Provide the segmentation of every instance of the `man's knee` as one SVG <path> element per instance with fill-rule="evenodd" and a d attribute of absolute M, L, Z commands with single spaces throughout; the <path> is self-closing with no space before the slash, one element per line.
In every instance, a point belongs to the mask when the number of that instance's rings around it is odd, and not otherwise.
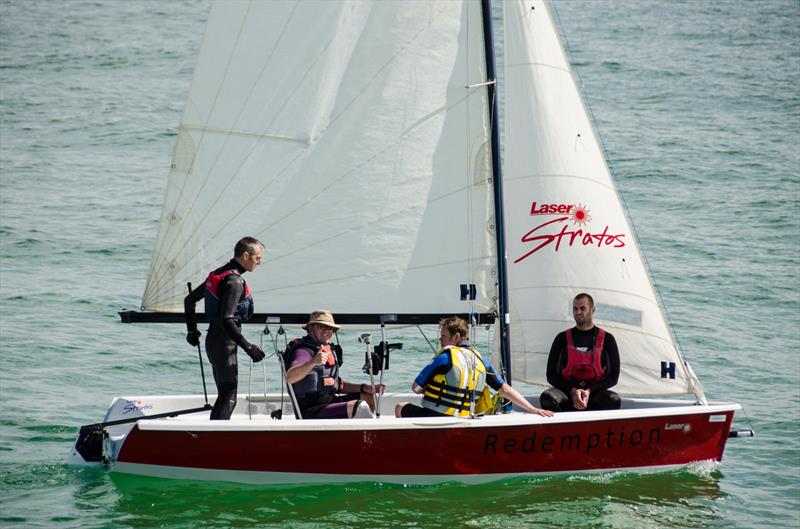
<path fill-rule="evenodd" d="M 564 405 L 567 397 L 559 390 L 555 388 L 550 388 L 542 393 L 540 396 L 540 404 L 543 409 L 555 412 L 562 411 Z"/>
<path fill-rule="evenodd" d="M 236 406 L 237 392 L 237 384 L 233 382 L 223 382 L 217 384 L 218 394 L 210 416 L 210 420 L 228 420 L 232 414 L 233 410 Z"/>
<path fill-rule="evenodd" d="M 606 397 L 607 409 L 619 409 L 621 406 L 621 397 L 617 393 L 612 391 L 608 391 L 608 393 Z"/>
<path fill-rule="evenodd" d="M 609 390 L 605 390 L 601 393 L 594 394 L 595 398 L 590 404 L 590 409 L 603 410 L 610 410 L 619 409 L 621 406 L 621 398 L 617 393 Z"/>

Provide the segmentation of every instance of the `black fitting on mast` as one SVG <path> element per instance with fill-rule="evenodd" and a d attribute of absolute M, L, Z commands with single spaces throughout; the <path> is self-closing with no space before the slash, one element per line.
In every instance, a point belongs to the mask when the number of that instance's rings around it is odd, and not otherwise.
<path fill-rule="evenodd" d="M 499 322 L 498 327 L 500 334 L 500 353 L 502 365 L 506 379 L 510 384 L 511 378 L 509 322 L 507 320 L 508 304 L 507 278 L 503 206 L 502 179 L 499 138 L 496 72 L 492 23 L 492 5 L 491 0 L 482 0 L 483 30 L 484 34 L 485 56 L 488 80 L 496 80 L 487 86 L 490 104 L 491 136 L 491 144 L 495 214 L 495 232 L 497 252 Z"/>

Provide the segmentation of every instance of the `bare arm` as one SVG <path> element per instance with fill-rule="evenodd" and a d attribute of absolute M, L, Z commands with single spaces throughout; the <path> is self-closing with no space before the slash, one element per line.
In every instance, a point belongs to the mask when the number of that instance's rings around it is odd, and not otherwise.
<path fill-rule="evenodd" d="M 323 351 L 321 348 L 316 354 L 307 361 L 293 366 L 288 369 L 286 373 L 287 382 L 290 384 L 294 384 L 305 378 L 315 366 L 323 365 L 326 361 L 331 352 Z"/>
<path fill-rule="evenodd" d="M 544 410 L 533 406 L 515 389 L 505 382 L 498 392 L 502 395 L 508 398 L 513 403 L 531 413 L 546 417 L 550 417 L 554 415 L 554 413 L 548 410 Z"/>

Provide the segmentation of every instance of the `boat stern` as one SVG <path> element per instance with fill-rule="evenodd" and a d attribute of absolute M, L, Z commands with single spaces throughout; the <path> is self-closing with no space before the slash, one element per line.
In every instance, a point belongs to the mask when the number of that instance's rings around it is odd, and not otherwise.
<path fill-rule="evenodd" d="M 66 463 L 74 465 L 113 465 L 124 441 L 138 420 L 142 419 L 185 414 L 207 415 L 210 406 L 204 404 L 202 397 L 196 396 L 149 396 L 145 397 L 117 397 L 113 399 L 105 415 L 103 422 L 81 426 L 76 440 L 71 449 Z"/>

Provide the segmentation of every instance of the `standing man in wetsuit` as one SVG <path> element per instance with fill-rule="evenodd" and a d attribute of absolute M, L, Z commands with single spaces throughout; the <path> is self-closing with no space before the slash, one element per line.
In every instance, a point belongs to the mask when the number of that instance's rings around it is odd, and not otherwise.
<path fill-rule="evenodd" d="M 558 334 L 552 343 L 547 365 L 547 380 L 553 387 L 542 393 L 540 397 L 541 407 L 553 411 L 573 411 L 619 409 L 621 403 L 619 395 L 609 389 L 617 383 L 620 370 L 619 354 L 616 342 L 612 334 L 594 325 L 593 320 L 595 309 L 593 298 L 589 294 L 581 293 L 573 299 L 573 316 L 576 326 Z"/>
<path fill-rule="evenodd" d="M 210 415 L 210 420 L 229 420 L 236 404 L 238 382 L 237 345 L 245 351 L 255 363 L 260 361 L 266 356 L 259 346 L 248 342 L 241 334 L 241 324 L 252 317 L 254 309 L 249 287 L 242 277 L 243 272 L 252 271 L 261 264 L 264 245 L 254 237 L 243 237 L 235 246 L 233 259 L 210 273 L 203 284 L 194 289 L 184 300 L 187 329 L 187 342 L 193 346 L 199 346 L 200 333 L 197 328 L 195 305 L 202 298 L 205 302 L 205 313 L 209 323 L 209 327 L 205 341 L 207 356 L 211 363 L 218 394 Z"/>

